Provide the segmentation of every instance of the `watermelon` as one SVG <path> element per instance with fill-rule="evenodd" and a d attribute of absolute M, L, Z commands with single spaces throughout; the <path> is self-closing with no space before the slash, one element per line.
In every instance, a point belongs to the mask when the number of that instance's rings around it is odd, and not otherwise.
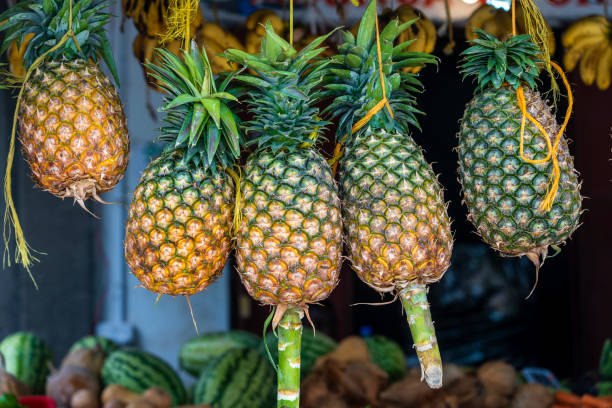
<path fill-rule="evenodd" d="M 301 340 L 301 369 L 300 374 L 303 379 L 314 366 L 317 359 L 323 355 L 332 351 L 337 347 L 337 343 L 330 337 L 320 332 L 315 333 L 312 328 L 304 328 Z M 266 335 L 265 340 L 274 361 L 278 365 L 278 340 L 275 333 L 271 332 Z M 265 346 L 262 341 L 260 352 L 267 357 Z"/>
<path fill-rule="evenodd" d="M 157 386 L 162 388 L 169 392 L 172 398 L 173 405 L 180 405 L 186 402 L 186 391 L 177 373 L 165 362 L 153 354 L 141 350 L 131 349 L 122 349 L 111 353 L 106 359 L 103 366 L 101 375 L 102 381 L 105 386 L 111 384 L 119 384 L 132 391 L 137 393 L 141 393 L 151 387 Z"/>
<path fill-rule="evenodd" d="M 0 344 L 0 351 L 4 357 L 6 370 L 24 383 L 35 394 L 44 394 L 46 379 L 49 373 L 49 367 L 52 360 L 52 354 L 49 348 L 44 341 L 32 333 L 26 332 L 17 332 L 5 338 Z"/>
<path fill-rule="evenodd" d="M 376 335 L 364 339 L 370 353 L 371 359 L 376 365 L 387 373 L 391 382 L 403 378 L 406 372 L 406 358 L 400 345 L 394 341 L 384 336 Z"/>
<path fill-rule="evenodd" d="M 194 404 L 199 405 L 209 405 L 213 408 L 270 408 L 276 406 L 276 376 L 274 370 L 265 357 L 255 349 L 238 348 L 230 350 L 211 362 L 201 374 L 194 393 Z"/>
<path fill-rule="evenodd" d="M 227 351 L 239 348 L 255 348 L 259 347 L 261 343 L 261 339 L 255 335 L 247 332 L 235 330 L 235 331 L 212 333 L 199 336 L 192 339 L 183 344 L 179 352 L 179 366 L 194 377 L 199 377 L 204 368 L 213 360 L 217 358 Z"/>
<path fill-rule="evenodd" d="M 93 348 L 99 346 L 105 355 L 109 355 L 113 352 L 119 349 L 119 347 L 116 343 L 109 339 L 100 336 L 90 335 L 80 339 L 71 346 L 69 352 L 82 348 Z"/>

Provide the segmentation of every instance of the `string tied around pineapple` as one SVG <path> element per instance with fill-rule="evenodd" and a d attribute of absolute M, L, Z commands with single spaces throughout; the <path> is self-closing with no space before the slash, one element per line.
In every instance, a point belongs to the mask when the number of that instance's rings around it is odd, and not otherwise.
<path fill-rule="evenodd" d="M 72 27 L 73 13 L 73 0 L 69 0 L 69 15 L 68 28 L 66 32 L 56 44 L 37 58 L 27 70 L 23 78 L 18 94 L 13 117 L 11 134 L 3 187 L 4 193 L 5 207 L 3 225 L 3 236 L 4 244 L 3 265 L 11 266 L 10 241 L 14 230 L 16 248 L 14 256 L 16 264 L 21 264 L 28 274 L 36 289 L 38 290 L 38 285 L 31 271 L 34 264 L 40 260 L 33 253 L 44 255 L 44 253 L 33 249 L 26 241 L 18 216 L 12 195 L 11 187 L 12 181 L 12 167 L 14 162 L 18 116 L 26 83 L 34 72 L 49 55 L 64 46 L 71 38 L 77 50 L 81 53 L 83 53 Z"/>
<path fill-rule="evenodd" d="M 189 50 L 189 43 L 191 39 L 191 24 L 197 13 L 199 4 L 198 0 L 170 0 L 168 8 L 166 12 L 167 29 L 164 33 L 160 35 L 160 40 L 164 43 L 173 39 L 182 38 L 184 43 L 184 49 Z"/>
<path fill-rule="evenodd" d="M 378 14 L 376 12 L 375 19 L 375 29 L 377 52 L 378 67 L 382 90 L 382 99 L 375 105 L 357 122 L 351 127 L 351 134 L 355 133 L 365 126 L 379 111 L 386 107 L 392 119 L 394 116 L 391 107 L 387 98 L 384 73 L 383 74 L 382 54 L 380 44 L 380 39 L 378 18 Z M 336 174 L 338 162 L 342 155 L 341 147 L 348 136 L 347 132 L 335 146 L 333 157 L 327 161 L 332 167 L 332 171 L 334 175 Z"/>
<path fill-rule="evenodd" d="M 523 161 L 532 164 L 545 164 L 552 161 L 552 167 L 550 179 L 547 188 L 546 194 L 539 207 L 540 211 L 550 211 L 558 191 L 560 179 L 560 169 L 557 155 L 561 138 L 567 126 L 573 107 L 573 97 L 570 85 L 561 67 L 556 63 L 550 59 L 550 55 L 546 43 L 546 38 L 542 37 L 539 42 L 540 48 L 543 52 L 548 73 L 550 73 L 553 93 L 556 95 L 558 90 L 552 69 L 556 70 L 560 76 L 567 91 L 568 104 L 564 120 L 562 125 L 552 141 L 546 129 L 528 112 L 525 99 L 523 86 L 521 84 L 516 90 L 516 96 L 518 105 L 521 112 L 520 151 L 520 156 Z M 545 158 L 541 159 L 532 159 L 525 156 L 524 149 L 524 139 L 526 119 L 533 123 L 543 136 L 546 142 L 547 148 L 547 154 Z M 528 31 L 533 31 L 534 27 L 539 28 L 543 26 L 546 32 L 546 28 L 541 15 L 531 0 L 521 0 L 524 8 L 528 9 L 535 23 L 531 24 L 528 23 Z M 516 0 L 512 0 L 512 32 L 513 36 L 517 36 L 516 21 Z"/>
<path fill-rule="evenodd" d="M 234 211 L 231 229 L 234 237 L 237 235 L 241 220 L 242 216 L 241 214 L 242 198 L 240 183 L 241 183 L 241 169 L 239 165 L 236 165 L 238 172 L 229 167 L 226 169 L 227 173 L 231 176 L 234 182 L 235 186 L 235 196 Z"/>

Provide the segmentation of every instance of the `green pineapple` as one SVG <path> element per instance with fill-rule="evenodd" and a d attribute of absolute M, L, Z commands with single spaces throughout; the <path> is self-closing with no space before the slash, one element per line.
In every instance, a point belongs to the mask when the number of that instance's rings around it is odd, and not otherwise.
<path fill-rule="evenodd" d="M 520 156 L 522 114 L 517 101 L 517 87 L 523 86 L 527 112 L 541 124 L 554 144 L 559 127 L 551 108 L 541 97 L 534 86 L 539 73 L 538 67 L 540 51 L 528 35 L 520 35 L 502 41 L 478 29 L 479 38 L 473 41 L 473 46 L 463 52 L 462 73 L 477 78 L 476 94 L 466 108 L 461 124 L 458 147 L 460 180 L 470 219 L 484 241 L 503 256 L 526 256 L 536 265 L 536 274 L 547 255 L 549 247 L 564 243 L 578 227 L 581 208 L 580 184 L 565 137 L 561 135 L 557 156 L 560 172 L 558 189 L 550 210 L 543 208 L 542 204 L 547 194 L 553 166 L 552 161 L 540 164 L 529 163 Z M 524 132 L 524 155 L 531 160 L 546 159 L 548 152 L 546 140 L 534 124 L 526 120 Z"/>
<path fill-rule="evenodd" d="M 338 191 L 329 166 L 321 154 L 312 147 L 323 124 L 317 117 L 318 110 L 313 104 L 318 100 L 314 88 L 320 83 L 323 66 L 314 66 L 309 62 L 325 50 L 319 46 L 327 36 L 316 39 L 298 53 L 294 48 L 275 33 L 269 23 L 262 41 L 260 54 L 254 56 L 238 50 L 226 51 L 227 58 L 255 71 L 257 75 L 238 75 L 237 78 L 252 86 L 250 108 L 253 119 L 245 125 L 253 138 L 248 142 L 256 146 L 256 151 L 248 159 L 241 182 L 241 219 L 238 225 L 236 255 L 238 272 L 245 287 L 251 296 L 262 304 L 277 307 L 272 326 L 278 325 L 279 374 L 278 379 L 278 407 L 298 408 L 299 402 L 301 320 L 310 303 L 323 301 L 337 285 L 341 263 L 342 235 L 342 224 Z"/>
<path fill-rule="evenodd" d="M 386 92 L 394 118 L 385 106 L 361 129 L 352 134 L 352 126 L 383 98 L 375 33 L 376 2 L 372 1 L 363 15 L 356 38 L 349 32 L 343 32 L 344 42 L 326 70 L 326 95 L 334 98 L 333 103 L 324 110 L 338 120 L 338 140 L 347 135 L 342 156 L 339 161 L 339 172 L 343 205 L 343 217 L 350 260 L 359 278 L 377 291 L 383 293 L 390 292 L 399 294 L 407 311 L 408 320 L 424 377 L 430 387 L 439 388 L 442 384 L 442 363 L 426 296 L 427 284 L 438 281 L 449 267 L 453 241 L 442 189 L 430 164 L 426 162 L 421 149 L 410 136 L 409 125 L 417 126 L 414 92 L 420 92 L 422 88 L 416 74 L 403 72 L 402 68 L 435 62 L 435 58 L 428 54 L 406 51 L 412 40 L 394 47 L 394 40 L 415 21 L 410 21 L 400 25 L 397 20 L 391 21 L 380 33 L 381 58 Z"/>
<path fill-rule="evenodd" d="M 163 154 L 149 164 L 133 194 L 126 227 L 125 256 L 132 272 L 148 290 L 162 294 L 177 295 L 190 295 L 201 292 L 220 275 L 229 253 L 235 189 L 233 180 L 228 171 L 239 156 L 242 141 L 237 124 L 238 120 L 226 103 L 237 99 L 226 90 L 231 76 L 218 85 L 215 81 L 205 52 L 192 43 L 190 52 L 183 51 L 183 60 L 166 50 L 157 49 L 160 65 L 147 64 L 153 75 L 167 93 L 162 111 L 166 111 L 160 139 L 169 142 Z"/>

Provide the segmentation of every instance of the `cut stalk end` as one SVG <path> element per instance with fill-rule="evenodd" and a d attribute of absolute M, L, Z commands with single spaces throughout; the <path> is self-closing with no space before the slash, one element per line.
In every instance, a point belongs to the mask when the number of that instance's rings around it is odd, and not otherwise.
<path fill-rule="evenodd" d="M 429 307 L 427 300 L 427 288 L 425 284 L 413 283 L 404 288 L 400 293 L 404 307 L 407 313 L 407 317 L 414 343 L 414 346 L 421 366 L 422 376 L 430 388 L 440 388 L 442 385 L 442 363 L 441 358 Z"/>

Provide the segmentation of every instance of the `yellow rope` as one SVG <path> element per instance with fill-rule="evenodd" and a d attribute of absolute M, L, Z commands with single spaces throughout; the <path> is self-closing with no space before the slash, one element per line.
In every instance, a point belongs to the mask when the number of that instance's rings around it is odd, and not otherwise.
<path fill-rule="evenodd" d="M 564 121 L 557 134 L 553 145 L 548 134 L 541 124 L 534 118 L 529 113 L 526 108 L 526 103 L 522 85 L 517 90 L 517 99 L 519 107 L 522 113 L 520 140 L 520 157 L 525 161 L 532 164 L 542 164 L 547 163 L 552 160 L 553 167 L 550 180 L 547 189 L 547 193 L 539 208 L 541 210 L 550 211 L 558 190 L 560 175 L 560 170 L 557 156 L 559 143 L 570 118 L 573 105 L 573 97 L 569 83 L 563 71 L 559 65 L 550 60 L 551 64 L 560 75 L 568 92 L 568 105 Z M 548 154 L 544 159 L 529 159 L 524 154 L 524 134 L 526 118 L 536 126 L 543 135 L 546 141 Z"/>
<path fill-rule="evenodd" d="M 14 113 L 4 181 L 4 190 L 5 208 L 3 226 L 4 253 L 3 258 L 3 264 L 11 265 L 11 261 L 9 244 L 11 239 L 12 230 L 14 230 L 16 244 L 15 253 L 15 262 L 22 265 L 29 275 L 37 290 L 38 286 L 31 272 L 31 267 L 39 259 L 32 255 L 31 251 L 36 252 L 26 241 L 18 216 L 12 196 L 11 186 L 12 180 L 12 168 L 15 152 L 15 144 L 18 116 L 25 85 L 34 71 L 44 60 L 48 55 L 62 47 L 69 39 L 73 40 L 78 50 L 82 52 L 72 28 L 72 0 L 69 0 L 69 21 L 68 30 L 56 45 L 55 45 L 36 59 L 26 72 L 18 95 Z"/>
<path fill-rule="evenodd" d="M 547 132 L 539 122 L 529 114 L 526 108 L 526 102 L 523 87 L 519 86 L 516 91 L 517 101 L 522 114 L 521 122 L 520 143 L 520 158 L 526 162 L 533 164 L 544 164 L 552 161 L 553 168 L 551 173 L 551 177 L 547 187 L 547 193 L 539 207 L 540 211 L 551 211 L 558 189 L 560 177 L 560 170 L 557 156 L 559 143 L 567 125 L 570 117 L 573 106 L 573 95 L 568 81 L 561 67 L 550 59 L 547 41 L 542 37 L 538 37 L 541 43 L 541 48 L 547 63 L 547 69 L 551 76 L 551 81 L 554 91 L 557 87 L 550 67 L 552 67 L 559 73 L 568 92 L 568 105 L 564 121 L 557 134 L 553 145 Z M 529 159 L 524 154 L 524 135 L 526 118 L 535 125 L 545 138 L 547 145 L 547 156 L 543 159 Z M 539 29 L 547 30 L 543 18 L 531 0 L 521 0 L 526 13 L 532 18 L 526 18 L 529 34 L 534 30 L 534 26 Z M 516 22 L 516 0 L 512 0 L 511 7 L 512 31 L 513 36 L 517 35 Z"/>
<path fill-rule="evenodd" d="M 293 19 L 294 19 L 293 10 L 293 0 L 290 0 L 290 17 L 289 15 L 290 21 L 289 26 L 290 31 L 289 33 L 290 45 L 293 46 L 293 28 L 294 24 Z"/>
<path fill-rule="evenodd" d="M 351 133 L 355 133 L 367 124 L 382 108 L 386 106 L 391 117 L 394 117 L 392 110 L 387 98 L 382 61 L 382 55 L 380 43 L 378 17 L 376 13 L 375 19 L 377 55 L 379 66 L 379 72 L 382 89 L 383 98 L 373 107 L 367 112 L 365 116 L 352 126 Z M 337 171 L 338 160 L 343 156 L 341 151 L 342 145 L 348 136 L 346 133 L 335 147 L 333 157 L 328 162 L 332 167 L 333 174 L 335 175 Z"/>
<path fill-rule="evenodd" d="M 240 183 L 241 180 L 240 167 L 238 164 L 238 174 L 232 169 L 228 167 L 226 170 L 231 177 L 234 181 L 235 187 L 235 197 L 234 214 L 232 224 L 232 235 L 236 236 L 238 229 L 240 225 L 241 217 L 241 213 L 242 199 Z"/>
<path fill-rule="evenodd" d="M 166 18 L 167 30 L 160 38 L 161 42 L 166 42 L 173 39 L 182 38 L 184 42 L 184 49 L 188 51 L 191 38 L 191 24 L 193 19 L 198 11 L 198 0 L 171 0 L 168 7 L 165 18 Z"/>

